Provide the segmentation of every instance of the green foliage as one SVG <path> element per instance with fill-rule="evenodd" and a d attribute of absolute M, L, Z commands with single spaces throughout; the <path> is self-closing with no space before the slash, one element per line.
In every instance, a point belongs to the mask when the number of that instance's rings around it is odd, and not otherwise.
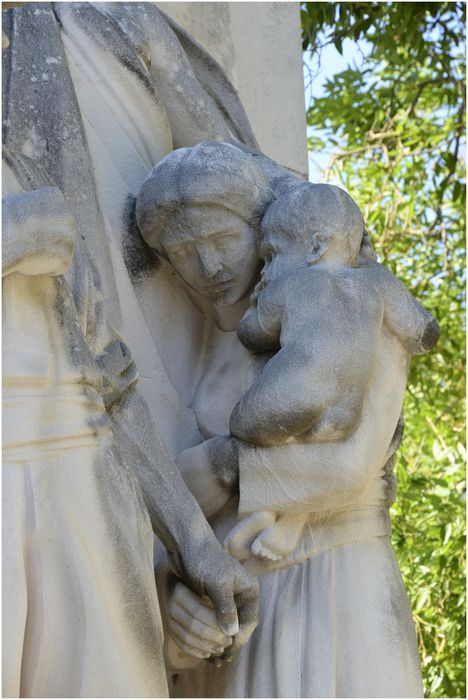
<path fill-rule="evenodd" d="M 307 115 L 312 134 L 308 148 L 330 153 L 323 180 L 332 179 L 346 188 L 362 208 L 373 243 L 381 261 L 398 276 L 439 320 L 442 338 L 433 352 L 412 362 L 405 408 L 406 432 L 397 465 L 399 492 L 393 511 L 393 538 L 416 622 L 427 697 L 465 697 L 465 589 L 464 358 L 465 166 L 464 162 L 465 68 L 465 4 L 460 2 L 335 2 L 302 3 L 303 48 L 317 58 L 325 45 L 332 44 L 342 53 L 345 38 L 359 42 L 362 59 L 359 65 L 353 64 L 326 82 L 324 96 L 313 100 Z"/>

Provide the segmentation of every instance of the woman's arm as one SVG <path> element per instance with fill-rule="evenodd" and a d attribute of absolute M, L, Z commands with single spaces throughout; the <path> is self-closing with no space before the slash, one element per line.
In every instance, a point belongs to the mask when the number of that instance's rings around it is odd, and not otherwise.
<path fill-rule="evenodd" d="M 270 511 L 291 513 L 320 512 L 343 507 L 353 502 L 360 495 L 372 478 L 376 470 L 375 464 L 381 452 L 386 453 L 391 436 L 384 450 L 372 451 L 372 444 L 366 445 L 365 440 L 355 439 L 340 443 L 310 444 L 291 443 L 283 446 L 271 447 L 257 447 L 232 438 L 227 438 L 238 446 L 238 464 L 231 463 L 230 481 L 234 482 L 238 476 L 240 497 L 239 516 L 266 510 Z M 213 479 L 213 474 L 222 469 L 228 472 L 228 465 L 223 461 L 223 450 L 205 462 L 206 480 Z M 204 498 L 204 485 L 198 488 L 195 483 L 195 494 L 197 498 Z"/>
<path fill-rule="evenodd" d="M 292 444 L 268 448 L 256 447 L 243 443 L 239 451 L 239 489 L 240 493 L 239 516 L 265 510 L 287 513 L 322 512 L 343 508 L 355 502 L 365 491 L 379 467 L 379 455 L 365 445 L 349 440 L 344 442 L 315 444 Z"/>
<path fill-rule="evenodd" d="M 220 627 L 227 636 L 250 634 L 257 623 L 257 583 L 239 564 L 225 553 L 213 533 L 196 501 L 185 485 L 177 468 L 157 430 L 145 401 L 135 388 L 130 388 L 110 409 L 116 446 L 124 461 L 133 467 L 137 473 L 143 496 L 154 530 L 167 549 L 176 568 L 177 575 L 195 592 L 201 595 L 206 594 L 212 601 Z"/>
<path fill-rule="evenodd" d="M 294 443 L 273 447 L 258 447 L 238 441 L 239 455 L 239 516 L 243 516 L 251 513 L 267 510 L 282 513 L 321 512 L 343 508 L 356 502 L 360 498 L 387 460 L 387 453 L 400 416 L 406 383 L 408 357 L 398 340 L 393 336 L 384 334 L 379 352 L 378 364 L 371 378 L 359 426 L 346 441 L 301 444 Z"/>
<path fill-rule="evenodd" d="M 321 512 L 343 508 L 354 503 L 364 494 L 379 471 L 385 465 L 388 450 L 400 416 L 406 383 L 406 357 L 398 348 L 396 339 L 388 338 L 386 347 L 381 348 L 379 365 L 370 383 L 359 426 L 347 440 L 335 442 L 301 444 L 293 443 L 276 447 L 262 448 L 241 444 L 239 448 L 239 486 L 240 494 L 239 515 L 265 510 L 287 513 Z"/>

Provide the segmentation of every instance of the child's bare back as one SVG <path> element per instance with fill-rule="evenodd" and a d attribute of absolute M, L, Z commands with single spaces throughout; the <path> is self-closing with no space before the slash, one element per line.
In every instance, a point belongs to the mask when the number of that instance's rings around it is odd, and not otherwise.
<path fill-rule="evenodd" d="M 238 404 L 231 417 L 231 433 L 244 440 L 262 446 L 278 445 L 293 439 L 303 442 L 319 442 L 345 439 L 355 428 L 360 416 L 368 376 L 375 359 L 385 305 L 379 295 L 372 294 L 360 270 L 341 270 L 332 271 L 306 268 L 293 275 L 271 282 L 259 296 L 256 308 L 251 309 L 238 328 L 239 339 L 249 350 L 256 352 L 266 347 L 268 342 L 281 348 L 265 366 L 260 376 Z"/>
<path fill-rule="evenodd" d="M 384 328 L 396 335 L 408 351 L 409 356 L 426 352 L 433 344 L 437 327 L 433 318 L 386 269 L 376 263 L 372 267 L 326 269 L 306 268 L 288 277 L 272 281 L 260 294 L 256 303 L 245 315 L 238 328 L 238 334 L 242 343 L 253 352 L 281 348 L 267 363 L 257 380 L 237 405 L 231 417 L 231 433 L 244 441 L 263 446 L 277 445 L 293 439 L 302 442 L 326 442 L 346 439 L 355 429 L 359 421 L 368 381 L 379 351 L 379 340 Z"/>

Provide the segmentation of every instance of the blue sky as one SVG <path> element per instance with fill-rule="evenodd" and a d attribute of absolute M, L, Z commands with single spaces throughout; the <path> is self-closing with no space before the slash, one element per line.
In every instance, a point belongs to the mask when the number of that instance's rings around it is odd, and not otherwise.
<path fill-rule="evenodd" d="M 310 86 L 309 68 L 315 74 L 317 70 L 317 60 L 309 55 L 304 54 L 304 72 L 305 94 L 306 106 L 310 104 L 310 100 L 315 97 L 319 97 L 324 94 L 324 82 L 335 74 L 346 69 L 351 62 L 355 62 L 359 65 L 362 60 L 362 56 L 357 47 L 357 43 L 349 39 L 345 39 L 343 43 L 343 55 L 340 54 L 334 45 L 326 46 L 322 51 L 319 73 L 314 78 Z M 322 171 L 325 168 L 330 157 L 329 153 L 314 152 L 309 154 L 309 181 L 318 182 L 322 180 Z M 312 129 L 308 126 L 308 135 L 312 135 Z M 361 47 L 366 42 L 360 42 Z"/>

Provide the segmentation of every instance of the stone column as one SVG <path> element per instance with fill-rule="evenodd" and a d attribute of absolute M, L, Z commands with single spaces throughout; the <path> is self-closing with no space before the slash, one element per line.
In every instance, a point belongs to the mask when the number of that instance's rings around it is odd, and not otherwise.
<path fill-rule="evenodd" d="M 190 33 L 220 64 L 237 89 L 261 149 L 269 157 L 303 177 L 308 178 L 308 168 L 300 25 L 299 3 L 293 2 L 161 2 L 157 5 Z"/>

